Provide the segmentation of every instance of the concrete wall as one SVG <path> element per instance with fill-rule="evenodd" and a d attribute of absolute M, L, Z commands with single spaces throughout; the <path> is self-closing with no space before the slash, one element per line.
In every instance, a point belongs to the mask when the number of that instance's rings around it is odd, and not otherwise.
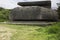
<path fill-rule="evenodd" d="M 10 20 L 18 20 L 16 21 L 21 20 L 48 20 L 46 21 L 51 20 L 58 20 L 58 17 L 57 12 L 50 9 L 38 6 L 28 6 L 24 7 L 18 7 L 13 9 L 10 14 Z"/>

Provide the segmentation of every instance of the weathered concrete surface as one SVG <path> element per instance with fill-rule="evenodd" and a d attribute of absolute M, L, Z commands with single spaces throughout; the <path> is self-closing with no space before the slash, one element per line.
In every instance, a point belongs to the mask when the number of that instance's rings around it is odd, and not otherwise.
<path fill-rule="evenodd" d="M 43 21 L 41 20 L 46 21 L 57 21 L 58 20 L 58 16 L 57 12 L 50 9 L 38 6 L 28 6 L 24 7 L 19 7 L 15 8 L 11 11 L 10 16 L 9 15 L 10 20 L 14 21 L 18 21 L 27 20 L 25 21 L 30 20 L 34 20 L 41 21 L 39 20 Z"/>
<path fill-rule="evenodd" d="M 51 8 L 51 1 L 47 1 L 49 0 L 45 1 L 39 1 L 27 2 L 18 2 L 18 5 L 23 6 L 41 6 L 49 8 Z"/>

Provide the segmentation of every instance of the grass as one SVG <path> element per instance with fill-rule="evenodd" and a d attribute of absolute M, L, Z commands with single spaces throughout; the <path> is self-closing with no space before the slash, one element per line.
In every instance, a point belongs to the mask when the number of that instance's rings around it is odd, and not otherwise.
<path fill-rule="evenodd" d="M 57 23 L 57 24 L 49 26 L 43 26 L 45 27 L 40 26 L 28 25 L 16 25 L 4 24 L 0 24 L 0 26 L 2 26 L 12 29 L 16 30 L 11 37 L 10 40 L 60 40 L 60 23 Z"/>

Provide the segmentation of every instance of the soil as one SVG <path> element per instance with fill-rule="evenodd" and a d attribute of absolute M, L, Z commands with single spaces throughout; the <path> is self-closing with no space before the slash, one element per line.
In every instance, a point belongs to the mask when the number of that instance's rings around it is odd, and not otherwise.
<path fill-rule="evenodd" d="M 11 29 L 6 27 L 0 26 L 0 40 L 10 40 L 10 39 L 15 31 L 16 30 Z"/>

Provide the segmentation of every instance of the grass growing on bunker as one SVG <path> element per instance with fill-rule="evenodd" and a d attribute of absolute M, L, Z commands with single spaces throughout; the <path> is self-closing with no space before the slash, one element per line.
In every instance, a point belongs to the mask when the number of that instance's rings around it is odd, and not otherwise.
<path fill-rule="evenodd" d="M 11 34 L 10 40 L 60 40 L 60 23 L 58 23 L 53 25 L 47 26 L 43 26 L 45 27 L 40 26 L 28 25 L 16 25 L 4 24 L 0 24 L 1 28 L 2 27 L 10 29 L 5 31 L 9 31 Z M 3 28 L 3 30 L 4 30 L 4 29 Z M 8 34 L 8 36 L 9 36 L 9 35 Z M 2 38 L 2 40 L 3 40 L 3 39 Z M 6 38 L 6 40 L 7 40 L 7 39 Z"/>

